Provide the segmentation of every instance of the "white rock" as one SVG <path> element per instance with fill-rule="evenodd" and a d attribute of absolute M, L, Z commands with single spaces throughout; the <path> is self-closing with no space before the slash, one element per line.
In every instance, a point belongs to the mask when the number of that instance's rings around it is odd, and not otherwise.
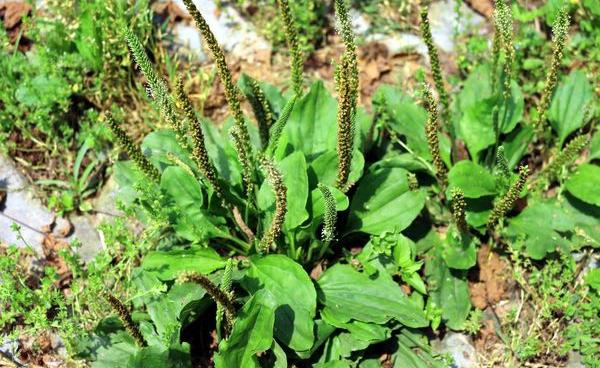
<path fill-rule="evenodd" d="M 379 42 L 385 45 L 388 51 L 391 56 L 403 53 L 412 52 L 416 52 L 424 57 L 428 57 L 427 48 L 425 44 L 420 37 L 409 33 L 400 33 L 389 36 L 382 34 L 375 34 L 371 35 L 366 38 L 366 42 Z"/>
<path fill-rule="evenodd" d="M 0 155 L 0 190 L 6 191 L 6 198 L 3 205 L 0 206 L 0 242 L 11 245 L 22 247 L 29 245 L 37 252 L 41 254 L 42 249 L 41 245 L 44 238 L 44 231 L 48 231 L 50 226 L 54 221 L 55 215 L 44 207 L 40 199 L 36 197 L 31 187 L 28 186 L 27 179 L 20 174 L 10 159 Z M 21 227 L 21 234 L 22 238 L 10 228 L 16 223 Z"/>
<path fill-rule="evenodd" d="M 362 36 L 366 35 L 370 28 L 370 24 L 363 14 L 356 9 L 352 8 L 349 13 L 351 20 L 353 30 L 357 36 Z"/>
<path fill-rule="evenodd" d="M 438 352 L 451 354 L 454 361 L 452 368 L 466 368 L 477 367 L 477 355 L 471 339 L 468 335 L 452 332 L 448 332 L 440 344 Z"/>
<path fill-rule="evenodd" d="M 247 59 L 254 52 L 262 50 L 270 50 L 271 48 L 268 42 L 262 37 L 256 33 L 253 26 L 242 18 L 240 14 L 232 6 L 225 4 L 219 11 L 215 2 L 211 0 L 194 0 L 194 3 L 207 22 L 219 44 L 224 50 L 241 59 Z M 189 25 L 178 24 L 175 28 L 179 42 L 188 47 L 201 58 L 206 58 L 205 52 L 202 46 L 200 35 L 193 24 Z M 173 0 L 182 9 L 187 12 L 182 0 Z"/>
<path fill-rule="evenodd" d="M 454 41 L 453 37 L 455 30 L 461 33 L 476 27 L 483 25 L 486 21 L 484 17 L 476 13 L 463 2 L 460 2 L 459 12 L 461 16 L 457 20 L 457 14 L 455 9 L 456 5 L 456 1 L 452 0 L 444 0 L 446 1 L 434 2 L 429 9 L 429 18 L 431 26 L 431 31 L 434 42 L 442 51 L 449 53 L 454 50 Z"/>
<path fill-rule="evenodd" d="M 92 220 L 86 216 L 78 216 L 70 219 L 73 226 L 73 234 L 66 239 L 71 242 L 76 239 L 81 243 L 81 247 L 76 251 L 81 257 L 83 261 L 88 262 L 99 252 L 103 249 L 101 238 L 99 233 L 96 229 Z"/>

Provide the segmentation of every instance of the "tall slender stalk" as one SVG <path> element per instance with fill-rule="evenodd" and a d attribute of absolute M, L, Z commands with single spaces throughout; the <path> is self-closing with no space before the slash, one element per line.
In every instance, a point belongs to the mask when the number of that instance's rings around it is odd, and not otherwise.
<path fill-rule="evenodd" d="M 226 99 L 230 110 L 233 116 L 235 124 L 232 134 L 235 148 L 242 167 L 244 184 L 247 196 L 250 198 L 254 190 L 254 169 L 252 153 L 249 134 L 241 108 L 238 88 L 234 85 L 231 73 L 226 63 L 224 54 L 215 37 L 203 16 L 198 10 L 192 0 L 182 0 L 194 20 L 196 25 L 215 61 L 219 77 L 224 86 Z"/>

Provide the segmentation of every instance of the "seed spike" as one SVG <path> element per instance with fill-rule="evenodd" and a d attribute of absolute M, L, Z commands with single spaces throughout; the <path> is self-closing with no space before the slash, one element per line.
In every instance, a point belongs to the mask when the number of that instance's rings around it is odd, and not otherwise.
<path fill-rule="evenodd" d="M 421 35 L 427 47 L 430 61 L 431 70 L 436 90 L 439 96 L 440 101 L 443 108 L 443 112 L 444 120 L 448 122 L 447 115 L 449 112 L 449 97 L 444 85 L 439 58 L 438 51 L 433 41 L 428 14 L 428 7 L 423 7 L 420 14 L 421 18 L 420 27 Z"/>
<path fill-rule="evenodd" d="M 183 83 L 183 79 L 179 76 L 176 82 L 175 92 L 178 104 L 184 112 L 185 116 L 188 121 L 190 134 L 193 142 L 192 152 L 192 156 L 199 169 L 219 198 L 224 199 L 224 194 L 223 189 L 218 179 L 216 170 L 208 154 L 205 143 L 205 138 L 201 124 L 195 112 L 192 104 L 188 96 L 185 92 Z"/>
<path fill-rule="evenodd" d="M 508 191 L 495 205 L 488 220 L 487 227 L 491 231 L 495 226 L 506 214 L 506 213 L 512 209 L 514 204 L 519 197 L 526 183 L 529 173 L 528 166 L 521 166 L 519 169 L 519 176 L 516 182 L 510 187 Z"/>
<path fill-rule="evenodd" d="M 425 105 L 428 112 L 428 119 L 425 127 L 426 131 L 426 136 L 429 148 L 432 156 L 433 162 L 436 172 L 436 176 L 441 187 L 445 187 L 447 180 L 447 169 L 441 157 L 438 134 L 439 126 L 439 120 L 437 107 L 429 86 L 424 84 L 423 92 Z"/>
<path fill-rule="evenodd" d="M 515 50 L 514 52 L 513 31 L 513 21 L 511 7 L 506 4 L 503 0 L 497 0 L 494 15 L 500 35 L 501 44 L 505 54 L 504 71 L 505 75 L 503 89 L 503 96 L 505 100 L 509 98 L 511 89 L 510 87 L 512 78 Z"/>
<path fill-rule="evenodd" d="M 123 150 L 127 153 L 129 157 L 140 171 L 148 178 L 158 184 L 161 175 L 157 168 L 145 157 L 139 146 L 134 143 L 133 141 L 114 119 L 111 113 L 106 113 L 106 123 L 115 138 Z"/>
<path fill-rule="evenodd" d="M 225 268 L 222 278 L 220 286 L 221 291 L 227 295 L 230 300 L 234 300 L 234 295 L 232 289 L 232 278 L 234 263 L 232 259 L 228 259 Z M 217 321 L 217 334 L 220 336 L 222 322 L 226 312 L 222 304 L 218 303 L 217 306 L 216 323 Z M 224 327 L 226 337 L 231 331 L 226 329 L 231 327 L 228 322 Z"/>
<path fill-rule="evenodd" d="M 570 164 L 577 159 L 579 155 L 583 150 L 589 141 L 587 135 L 581 135 L 572 139 L 551 161 L 541 172 L 540 175 L 550 181 L 558 177 L 563 167 Z"/>
<path fill-rule="evenodd" d="M 224 329 L 226 331 L 230 331 L 233 325 L 235 318 L 235 310 L 233 300 L 230 295 L 222 290 L 211 280 L 206 276 L 197 272 L 182 272 L 178 277 L 177 282 L 180 283 L 190 282 L 199 284 L 215 302 L 218 306 L 220 305 L 225 316 L 226 325 Z"/>
<path fill-rule="evenodd" d="M 318 187 L 322 194 L 324 199 L 325 206 L 324 221 L 323 219 L 322 242 L 330 242 L 334 239 L 335 231 L 335 226 L 337 219 L 337 215 L 336 202 L 334 197 L 329 188 L 319 182 Z"/>
<path fill-rule="evenodd" d="M 355 41 L 346 5 L 344 0 L 335 0 L 335 9 L 339 24 L 338 31 L 342 38 L 345 45 L 345 49 L 336 72 L 336 86 L 338 94 L 337 131 L 337 150 L 339 162 L 336 183 L 336 187 L 344 192 L 348 190 L 350 186 L 348 182 L 349 176 L 351 170 L 352 156 L 354 146 L 355 126 L 355 119 L 358 96 L 358 71 Z"/>
<path fill-rule="evenodd" d="M 173 100 L 169 93 L 167 85 L 164 80 L 157 75 L 148 57 L 142 44 L 135 34 L 130 30 L 126 28 L 124 31 L 125 38 L 129 46 L 131 53 L 142 73 L 146 78 L 147 82 L 146 91 L 150 98 L 156 101 L 159 111 L 162 117 L 175 132 L 178 141 L 181 146 L 186 149 L 188 148 L 188 143 L 186 139 L 186 135 L 185 128 L 175 112 L 175 108 Z"/>
<path fill-rule="evenodd" d="M 272 161 L 263 157 L 261 163 L 264 171 L 266 172 L 267 178 L 275 194 L 275 212 L 270 227 L 263 235 L 263 237 L 260 242 L 258 251 L 265 254 L 270 249 L 274 248 L 276 239 L 280 235 L 284 223 L 287 210 L 287 189 L 283 180 L 282 174 Z"/>
<path fill-rule="evenodd" d="M 567 35 L 570 22 L 569 16 L 565 7 L 562 7 L 558 13 L 552 29 L 553 34 L 552 36 L 553 52 L 551 66 L 546 78 L 545 84 L 540 102 L 537 108 L 537 118 L 534 123 L 534 125 L 538 131 L 541 131 L 545 122 L 546 114 L 550 104 L 557 82 L 563 55 Z"/>
<path fill-rule="evenodd" d="M 466 203 L 464 196 L 464 192 L 459 188 L 453 188 L 451 193 L 452 213 L 454 222 L 461 234 L 467 233 L 468 228 L 465 215 Z"/>
<path fill-rule="evenodd" d="M 224 86 L 226 99 L 230 110 L 233 116 L 235 124 L 232 134 L 234 145 L 243 170 L 243 178 L 247 196 L 250 198 L 253 192 L 254 178 L 254 171 L 252 163 L 252 153 L 249 134 L 241 108 L 238 88 L 234 85 L 230 71 L 226 63 L 224 54 L 215 37 L 203 16 L 198 10 L 192 0 L 182 0 L 195 22 L 197 28 L 204 39 L 206 45 L 211 52 L 216 64 L 218 75 Z"/>
<path fill-rule="evenodd" d="M 110 293 L 105 293 L 104 297 L 118 315 L 124 326 L 126 330 L 130 335 L 134 339 L 138 345 L 142 347 L 147 346 L 147 344 L 138 326 L 134 322 L 128 309 L 120 300 Z"/>
<path fill-rule="evenodd" d="M 291 82 L 293 89 L 295 95 L 300 96 L 303 90 L 303 78 L 302 74 L 303 68 L 303 56 L 299 46 L 297 27 L 289 5 L 288 0 L 278 0 L 278 3 L 283 23 L 286 38 L 290 54 Z"/>

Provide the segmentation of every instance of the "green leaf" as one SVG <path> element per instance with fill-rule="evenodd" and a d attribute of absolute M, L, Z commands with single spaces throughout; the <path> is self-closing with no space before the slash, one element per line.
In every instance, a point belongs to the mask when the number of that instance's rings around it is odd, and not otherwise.
<path fill-rule="evenodd" d="M 344 322 L 352 320 L 382 324 L 393 318 L 407 326 L 417 328 L 427 326 L 428 322 L 422 310 L 410 301 L 400 288 L 389 276 L 381 274 L 376 278 L 371 278 L 366 274 L 359 272 L 349 265 L 336 264 L 325 272 L 318 281 L 318 293 L 319 301 L 325 306 L 324 310 L 335 315 L 337 320 Z"/>
<path fill-rule="evenodd" d="M 381 106 L 387 114 L 389 127 L 397 133 L 406 137 L 406 143 L 409 148 L 419 156 L 429 161 L 432 159 L 429 149 L 425 132 L 425 126 L 427 118 L 427 111 L 416 103 L 412 98 L 401 91 L 396 86 L 386 85 L 381 85 L 373 95 L 374 103 L 380 101 Z"/>
<path fill-rule="evenodd" d="M 600 206 L 600 167 L 592 164 L 582 164 L 577 169 L 569 178 L 565 183 L 565 187 L 572 195 L 585 202 L 596 206 Z"/>
<path fill-rule="evenodd" d="M 346 360 L 333 360 L 328 362 L 318 363 L 314 365 L 313 364 L 313 368 L 351 368 L 350 361 Z"/>
<path fill-rule="evenodd" d="M 164 129 L 155 131 L 147 135 L 142 142 L 141 148 L 145 155 L 149 157 L 150 161 L 163 170 L 167 167 L 173 165 L 173 163 L 168 157 L 169 154 L 173 154 L 180 160 L 188 166 L 194 168 L 196 167 L 194 163 L 190 158 L 188 153 L 183 150 L 177 141 L 175 133 L 171 130 Z"/>
<path fill-rule="evenodd" d="M 386 340 L 390 337 L 391 331 L 390 329 L 384 326 L 376 324 L 357 321 L 342 322 L 338 320 L 336 316 L 332 314 L 332 310 L 325 309 L 320 313 L 324 321 L 338 328 L 347 330 L 354 338 L 371 343 L 380 342 Z"/>
<path fill-rule="evenodd" d="M 139 171 L 133 162 L 134 161 L 118 161 L 113 166 L 115 178 L 118 185 L 118 190 L 116 196 L 119 200 L 123 201 L 124 204 L 131 204 L 138 197 L 138 193 L 134 188 L 135 184 L 144 180 L 144 176 Z"/>
<path fill-rule="evenodd" d="M 297 351 L 307 351 L 313 346 L 314 338 L 314 325 L 313 321 L 316 311 L 316 291 L 310 278 L 300 265 L 284 255 L 269 255 L 261 258 L 257 257 L 252 258 L 250 266 L 242 283 L 247 290 L 252 293 L 265 289 L 271 293 L 278 307 L 275 312 L 275 335 L 280 342 Z"/>
<path fill-rule="evenodd" d="M 425 271 L 429 287 L 429 295 L 437 307 L 442 308 L 442 318 L 447 326 L 453 329 L 462 329 L 464 323 L 467 319 L 471 306 L 468 285 L 466 279 L 466 275 L 462 272 L 454 271 L 447 267 L 439 251 L 434 250 L 427 259 Z"/>
<path fill-rule="evenodd" d="M 311 182 L 314 182 L 314 186 L 318 183 L 332 186 L 335 185 L 337 179 L 338 159 L 338 155 L 336 151 L 327 151 L 315 158 L 311 163 L 309 168 L 311 175 Z M 352 163 L 348 181 L 351 183 L 358 181 L 362 175 L 365 162 L 364 157 L 357 148 L 353 153 Z"/>
<path fill-rule="evenodd" d="M 305 158 L 302 152 L 297 151 L 277 163 L 277 166 L 280 170 L 287 189 L 286 200 L 287 198 L 287 211 L 284 224 L 286 229 L 291 230 L 296 228 L 308 219 L 309 215 L 306 209 L 306 205 L 308 198 L 308 181 L 307 166 Z M 259 208 L 270 211 L 267 221 L 269 223 L 275 208 L 275 196 L 273 191 L 268 182 L 266 180 L 259 190 L 258 199 Z"/>
<path fill-rule="evenodd" d="M 203 202 L 203 197 L 201 188 L 199 182 L 183 168 L 176 166 L 169 166 L 164 171 L 161 177 L 161 187 L 167 195 L 177 206 L 181 210 L 181 214 L 175 218 L 177 234 L 188 240 L 195 241 L 202 241 L 207 239 L 211 236 L 228 237 L 218 226 L 224 224 L 224 219 L 212 216 L 210 216 L 202 206 Z"/>
<path fill-rule="evenodd" d="M 273 368 L 288 368 L 288 366 L 287 357 L 285 352 L 278 343 L 274 340 L 273 341 L 273 345 L 271 349 L 276 359 L 273 365 Z"/>
<path fill-rule="evenodd" d="M 142 348 L 129 358 L 127 365 L 128 368 L 163 367 L 166 368 L 180 368 L 191 367 L 191 359 L 189 353 L 189 344 L 185 343 L 184 344 L 170 348 L 155 345 Z"/>
<path fill-rule="evenodd" d="M 478 243 L 477 238 L 468 234 L 460 234 L 454 229 L 448 232 L 447 235 L 444 248 L 442 252 L 442 256 L 449 267 L 455 269 L 468 270 L 476 264 L 477 250 L 477 245 Z"/>
<path fill-rule="evenodd" d="M 425 203 L 425 193 L 421 191 L 410 191 L 408 187 L 408 171 L 400 168 L 384 168 L 370 172 L 361 179 L 357 190 L 351 203 L 350 213 L 346 229 L 347 233 L 359 231 L 371 234 L 378 235 L 385 231 L 392 232 L 398 232 L 407 228 L 420 213 Z"/>
<path fill-rule="evenodd" d="M 273 295 L 267 290 L 260 290 L 249 299 L 238 314 L 230 336 L 227 340 L 222 340 L 219 346 L 219 353 L 214 355 L 215 367 L 220 368 L 240 367 L 249 368 L 255 367 L 260 368 L 256 354 L 267 350 L 272 346 L 273 340 L 273 328 L 275 320 L 275 312 L 277 307 L 277 303 Z"/>
<path fill-rule="evenodd" d="M 575 70 L 568 75 L 562 82 L 557 89 L 552 100 L 548 114 L 548 118 L 552 126 L 559 136 L 559 140 L 561 145 L 570 134 L 584 125 L 586 116 L 587 108 L 593 97 L 593 93 L 592 88 L 583 71 L 579 70 Z"/>
<path fill-rule="evenodd" d="M 511 132 L 522 118 L 524 107 L 524 97 L 515 81 L 511 82 L 511 94 L 507 103 L 500 94 L 496 94 L 492 91 L 490 77 L 491 73 L 489 65 L 485 64 L 473 71 L 466 80 L 463 88 L 458 96 L 458 106 L 462 115 L 458 121 L 457 131 L 459 136 L 463 138 L 472 156 L 476 159 L 479 152 L 495 143 L 495 137 L 493 123 L 493 107 L 498 106 L 498 120 L 499 130 L 502 134 Z"/>
<path fill-rule="evenodd" d="M 586 283 L 594 289 L 596 290 L 600 290 L 600 269 L 597 268 L 589 271 L 585 278 Z"/>
<path fill-rule="evenodd" d="M 418 331 L 404 328 L 397 336 L 398 349 L 392 356 L 394 363 L 394 368 L 447 368 L 439 359 L 434 358 L 426 336 L 422 333 Z"/>
<path fill-rule="evenodd" d="M 588 160 L 592 160 L 600 158 L 600 133 L 596 132 L 592 138 L 590 146 L 590 150 Z"/>
<path fill-rule="evenodd" d="M 96 360 L 92 364 L 92 368 L 125 368 L 129 365 L 127 363 L 130 357 L 134 355 L 139 349 L 132 337 L 124 331 L 121 331 L 110 335 L 109 345 L 101 345 L 98 348 Z"/>
<path fill-rule="evenodd" d="M 142 267 L 145 271 L 155 273 L 160 279 L 167 280 L 175 279 L 179 273 L 186 271 L 191 271 L 205 274 L 209 274 L 218 269 L 224 268 L 226 261 L 221 258 L 214 249 L 193 247 L 189 249 L 180 249 L 165 251 L 150 251 L 144 258 L 142 262 Z"/>
<path fill-rule="evenodd" d="M 449 198 L 453 188 L 461 188 L 466 198 L 479 198 L 484 196 L 493 195 L 497 193 L 495 177 L 484 168 L 468 160 L 462 160 L 452 167 L 448 175 L 448 182 L 449 184 L 446 193 Z"/>
<path fill-rule="evenodd" d="M 309 92 L 296 102 L 287 123 L 284 131 L 288 136 L 288 142 L 294 147 L 304 153 L 309 162 L 313 160 L 320 153 L 331 150 L 335 151 L 337 131 L 337 102 L 326 89 L 323 83 L 319 81 L 312 84 Z"/>
<path fill-rule="evenodd" d="M 565 210 L 575 223 L 575 234 L 577 238 L 571 240 L 578 240 L 583 245 L 590 245 L 596 248 L 600 247 L 600 207 L 588 204 L 567 193 L 565 197 L 567 200 L 562 203 Z M 576 248 L 577 244 L 573 247 Z"/>
<path fill-rule="evenodd" d="M 241 166 L 237 158 L 237 154 L 229 138 L 225 132 L 219 130 L 215 123 L 209 121 L 201 120 L 205 140 L 205 144 L 209 155 L 221 178 L 232 186 L 237 185 L 241 185 Z"/>
<path fill-rule="evenodd" d="M 534 134 L 534 128 L 530 125 L 522 125 L 513 131 L 505 137 L 502 143 L 505 151 L 505 155 L 509 164 L 509 168 L 514 168 L 521 160 L 524 154 L 527 152 L 529 144 L 533 138 Z"/>
<path fill-rule="evenodd" d="M 195 178 L 183 168 L 176 166 L 170 166 L 165 169 L 161 177 L 161 186 L 175 202 L 180 209 L 186 214 L 202 207 L 204 200 L 201 185 Z"/>
<path fill-rule="evenodd" d="M 394 131 L 400 135 L 405 137 L 407 146 L 418 156 L 431 162 L 432 158 L 425 133 L 425 126 L 427 118 L 427 113 L 425 109 L 417 104 L 412 98 L 401 91 L 398 87 L 389 85 L 383 85 L 378 88 L 373 97 L 373 104 L 382 112 L 386 114 L 388 126 Z M 445 135 L 440 135 L 440 144 L 441 154 L 444 161 L 449 165 L 450 145 L 449 141 Z"/>
<path fill-rule="evenodd" d="M 496 103 L 496 99 L 488 99 L 473 105 L 468 109 L 464 111 L 462 116 L 458 124 L 458 130 L 460 135 L 464 140 L 471 156 L 477 159 L 479 152 L 494 144 L 495 139 L 495 135 L 492 122 L 492 110 Z"/>
<path fill-rule="evenodd" d="M 573 230 L 575 225 L 573 219 L 560 205 L 557 201 L 536 201 L 531 203 L 517 217 L 510 219 L 509 226 L 505 228 L 505 234 L 512 240 L 517 240 L 521 239 L 525 241 L 526 253 L 528 256 L 536 260 L 543 259 L 547 253 L 556 251 L 558 249 L 565 251 L 570 249 L 569 241 L 562 236 L 560 232 L 564 232 Z"/>

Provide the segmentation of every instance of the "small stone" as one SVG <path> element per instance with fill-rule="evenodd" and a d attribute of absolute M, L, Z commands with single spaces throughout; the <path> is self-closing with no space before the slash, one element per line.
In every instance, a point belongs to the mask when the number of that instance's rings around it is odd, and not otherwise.
<path fill-rule="evenodd" d="M 33 190 L 29 185 L 25 177 L 20 174 L 10 159 L 4 156 L 0 155 L 0 190 L 6 193 L 6 197 L 0 207 L 0 243 L 21 247 L 30 246 L 41 255 L 41 245 L 46 233 L 48 232 L 55 218 L 54 214 L 43 205 L 40 199 L 36 197 Z M 20 234 L 11 229 L 15 223 L 20 227 Z"/>
<path fill-rule="evenodd" d="M 389 36 L 382 34 L 375 34 L 371 35 L 366 38 L 366 42 L 379 42 L 386 46 L 387 49 L 390 56 L 411 52 L 415 52 L 424 57 L 428 57 L 426 46 L 419 36 L 408 33 L 400 33 Z"/>
<path fill-rule="evenodd" d="M 477 356 L 471 337 L 462 333 L 450 332 L 445 335 L 442 341 L 438 343 L 439 345 L 436 350 L 440 353 L 446 353 L 452 356 L 454 362 L 451 368 L 469 368 L 477 366 Z"/>
<path fill-rule="evenodd" d="M 70 219 L 74 230 L 72 235 L 66 239 L 71 242 L 77 239 L 81 243 L 81 247 L 76 251 L 81 257 L 83 261 L 88 262 L 99 252 L 103 249 L 102 243 L 99 232 L 95 228 L 91 219 L 86 216 L 79 216 Z"/>
<path fill-rule="evenodd" d="M 431 31 L 434 42 L 441 50 L 447 53 L 454 51 L 454 33 L 462 33 L 485 24 L 486 19 L 475 12 L 463 2 L 460 2 L 460 6 L 457 15 L 456 6 L 456 1 L 452 0 L 446 0 L 432 3 L 429 9 L 429 18 L 431 26 Z"/>
<path fill-rule="evenodd" d="M 54 226 L 52 231 L 52 235 L 59 238 L 65 238 L 69 236 L 72 230 L 72 225 L 68 219 L 60 217 L 59 217 L 55 219 Z"/>
<path fill-rule="evenodd" d="M 353 30 L 357 36 L 363 36 L 367 34 L 370 28 L 370 24 L 363 14 L 356 9 L 352 8 L 349 13 L 352 25 Z"/>
<path fill-rule="evenodd" d="M 215 1 L 201 0 L 194 0 L 194 3 L 207 22 L 220 46 L 236 58 L 246 60 L 252 58 L 253 53 L 262 50 L 271 50 L 270 44 L 254 30 L 253 25 L 243 19 L 236 9 L 225 2 L 219 9 Z M 193 25 L 188 26 L 178 24 L 175 27 L 179 43 L 187 46 L 193 53 L 197 53 L 201 60 L 206 57 L 202 44 L 200 35 Z M 182 0 L 173 0 L 186 14 L 188 13 Z"/>
<path fill-rule="evenodd" d="M 570 351 L 568 354 L 568 359 L 565 368 L 585 368 L 585 366 L 582 362 L 582 357 L 580 353 L 575 351 Z"/>

